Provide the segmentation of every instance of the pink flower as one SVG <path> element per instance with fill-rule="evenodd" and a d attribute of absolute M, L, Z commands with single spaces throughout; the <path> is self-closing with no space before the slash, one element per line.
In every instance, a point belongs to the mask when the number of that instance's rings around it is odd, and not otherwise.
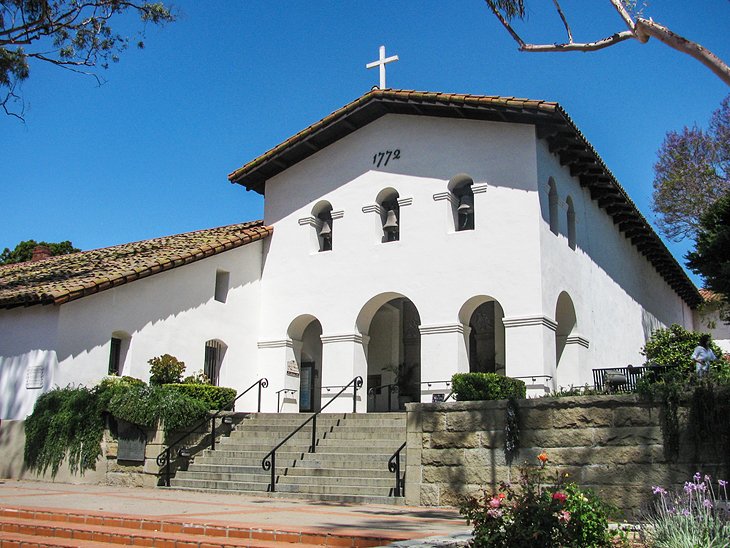
<path fill-rule="evenodd" d="M 493 497 L 489 502 L 490 507 L 493 508 L 498 508 L 501 504 L 501 499 L 497 497 Z"/>
<path fill-rule="evenodd" d="M 551 499 L 559 501 L 560 503 L 564 503 L 567 499 L 567 495 L 561 492 L 554 492 Z"/>
<path fill-rule="evenodd" d="M 493 518 L 498 518 L 502 517 L 503 513 L 504 512 L 500 509 L 492 508 L 487 511 L 488 515 Z"/>
<path fill-rule="evenodd" d="M 570 520 L 571 516 L 570 512 L 563 510 L 558 513 L 558 520 L 562 522 L 568 523 Z"/>

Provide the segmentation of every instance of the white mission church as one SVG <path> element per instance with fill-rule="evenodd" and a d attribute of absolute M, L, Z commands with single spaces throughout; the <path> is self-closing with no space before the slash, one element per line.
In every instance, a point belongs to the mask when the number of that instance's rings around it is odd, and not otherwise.
<path fill-rule="evenodd" d="M 653 329 L 675 323 L 694 328 L 702 296 L 565 111 L 556 103 L 501 97 L 374 89 L 228 175 L 230 181 L 265 196 L 264 220 L 0 267 L 0 418 L 25 418 L 41 392 L 71 383 L 95 384 L 110 372 L 148 380 L 150 358 L 168 353 L 187 363 L 187 374 L 203 368 L 219 384 L 243 390 L 263 376 L 268 379 L 261 411 L 315 411 L 353 378 L 360 375 L 372 392 L 360 391 L 358 412 L 388 409 L 388 390 L 397 370 L 413 379 L 403 397 L 428 402 L 450 393 L 447 382 L 455 372 L 488 371 L 525 379 L 531 395 L 592 382 L 591 369 L 643 363 L 640 349 Z M 238 410 L 254 410 L 255 397 L 241 399 Z M 347 410 L 353 403 L 337 400 L 327 410 Z"/>

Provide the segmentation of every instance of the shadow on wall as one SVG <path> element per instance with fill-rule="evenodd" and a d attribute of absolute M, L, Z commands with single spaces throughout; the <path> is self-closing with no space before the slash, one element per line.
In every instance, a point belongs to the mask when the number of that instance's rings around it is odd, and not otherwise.
<path fill-rule="evenodd" d="M 52 376 L 54 368 L 57 364 L 54 352 L 45 350 L 32 350 L 24 355 L 5 358 L 0 357 L 0 393 L 2 397 L 0 401 L 0 419 L 11 417 L 23 417 L 32 412 L 36 397 L 48 390 L 52 387 Z M 36 395 L 31 398 L 25 397 L 30 392 Z"/>
<path fill-rule="evenodd" d="M 616 505 L 630 519 L 652 498 L 651 485 L 660 485 L 666 488 L 680 488 L 698 470 L 715 478 L 723 477 L 722 450 L 719 446 L 703 444 L 698 458 L 692 433 L 684 422 L 681 426 L 679 452 L 675 455 L 666 454 L 661 423 L 662 407 L 626 396 L 519 399 L 521 449 L 510 466 L 505 456 L 504 441 L 506 402 L 458 402 L 446 404 L 422 404 L 410 410 L 421 414 L 421 420 L 408 423 L 424 425 L 416 446 L 421 452 L 421 474 L 412 474 L 407 479 L 406 494 L 418 498 L 407 502 L 431 506 L 457 506 L 466 494 L 478 495 L 485 487 L 489 493 L 498 492 L 501 481 L 518 483 L 522 463 L 534 466 L 539 464 L 537 457 L 542 452 L 548 453 L 547 478 L 553 481 L 558 471 L 565 480 L 593 490 L 605 500 Z"/>
<path fill-rule="evenodd" d="M 66 360 L 90 353 L 95 349 L 108 345 L 112 334 L 122 329 L 133 337 L 148 326 L 193 313 L 214 299 L 210 284 L 205 282 L 209 269 L 211 278 L 216 273 L 201 261 L 74 301 L 61 305 L 60 314 L 58 307 L 35 307 L 12 320 L 18 330 L 31 329 L 39 315 L 58 314 L 58 333 L 54 333 L 53 340 L 44 340 L 43 336 L 9 338 L 3 341 L 0 359 L 0 417 L 23 417 L 31 412 L 37 396 L 55 386 L 58 380 L 53 378 L 60 364 Z M 257 261 L 251 268 L 242 269 L 231 277 L 231 291 L 242 289 L 256 281 L 259 275 L 259 265 Z M 42 385 L 36 390 L 27 389 L 26 384 L 30 372 L 39 366 L 42 370 Z M 95 376 L 87 371 L 75 381 L 80 383 Z M 108 364 L 104 361 L 97 369 L 105 373 Z M 173 344 L 171 336 L 164 344 Z M 59 341 L 57 348 L 53 348 L 55 340 Z M 206 341 L 200 340 L 201 348 Z M 187 332 L 179 336 L 190 336 Z M 160 347 L 161 354 L 166 348 Z"/>

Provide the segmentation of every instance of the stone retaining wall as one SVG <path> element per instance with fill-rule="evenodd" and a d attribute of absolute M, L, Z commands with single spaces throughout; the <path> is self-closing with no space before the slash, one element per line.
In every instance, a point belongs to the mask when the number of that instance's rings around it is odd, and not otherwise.
<path fill-rule="evenodd" d="M 640 401 L 636 395 L 591 396 L 518 400 L 520 419 L 520 451 L 511 464 L 506 461 L 504 448 L 506 401 L 407 404 L 406 502 L 413 505 L 432 506 L 457 506 L 464 494 L 497 487 L 501 481 L 516 481 L 519 477 L 518 466 L 524 463 L 537 464 L 537 455 L 544 451 L 549 455 L 549 472 L 568 473 L 570 481 L 592 489 L 605 499 L 616 504 L 629 519 L 651 498 L 651 485 L 680 486 L 696 472 L 727 479 L 729 471 L 723 468 L 724 455 L 721 441 L 709 439 L 698 445 L 687 428 L 688 406 L 680 407 L 680 448 L 677 456 L 665 455 L 664 438 L 661 426 L 662 406 Z M 730 412 L 730 404 L 724 401 L 720 416 L 726 420 Z"/>
<path fill-rule="evenodd" d="M 98 484 L 152 487 L 158 485 L 160 469 L 156 461 L 157 456 L 166 448 L 166 442 L 175 442 L 184 432 L 173 432 L 167 439 L 162 428 L 144 430 L 147 441 L 144 462 L 117 460 L 118 442 L 107 429 L 104 434 L 101 447 L 103 453 L 97 460 L 95 470 L 88 470 L 77 474 L 71 473 L 65 460 L 54 477 L 50 472 L 40 473 L 29 470 L 24 464 L 25 420 L 3 420 L 0 424 L 0 478 L 48 481 L 76 484 Z M 194 433 L 186 440 L 185 445 L 191 449 L 194 454 L 208 447 L 210 442 L 209 422 L 204 428 Z M 248 413 L 230 413 L 234 418 L 234 425 L 222 425 L 218 420 L 216 428 L 220 435 L 227 435 Z M 179 459 L 173 467 L 173 471 L 178 467 L 185 468 L 188 462 L 184 459 Z"/>

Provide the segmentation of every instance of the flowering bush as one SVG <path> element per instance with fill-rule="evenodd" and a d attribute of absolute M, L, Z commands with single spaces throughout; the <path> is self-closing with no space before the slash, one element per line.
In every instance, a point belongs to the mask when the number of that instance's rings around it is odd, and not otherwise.
<path fill-rule="evenodd" d="M 641 529 L 644 540 L 652 546 L 659 548 L 668 548 L 678 546 L 700 546 L 704 548 L 730 548 L 730 510 L 728 506 L 727 481 L 717 480 L 718 489 L 716 493 L 710 475 L 702 476 L 698 471 L 691 482 L 686 482 L 683 489 L 672 493 L 660 486 L 652 487 L 656 498 L 650 511 L 644 518 L 645 526 Z"/>
<path fill-rule="evenodd" d="M 557 472 L 554 481 L 548 482 L 546 468 L 549 459 L 547 453 L 542 453 L 537 457 L 540 462 L 538 466 L 524 465 L 520 467 L 520 479 L 517 486 L 502 482 L 498 493 L 490 494 L 485 490 L 480 497 L 468 497 L 461 506 L 461 514 L 474 526 L 472 546 L 476 548 L 497 547 L 545 548 L 560 547 L 582 548 L 612 546 L 612 535 L 608 529 L 608 515 L 614 510 L 590 491 L 581 489 L 573 483 L 563 483 L 568 474 L 562 476 Z"/>

